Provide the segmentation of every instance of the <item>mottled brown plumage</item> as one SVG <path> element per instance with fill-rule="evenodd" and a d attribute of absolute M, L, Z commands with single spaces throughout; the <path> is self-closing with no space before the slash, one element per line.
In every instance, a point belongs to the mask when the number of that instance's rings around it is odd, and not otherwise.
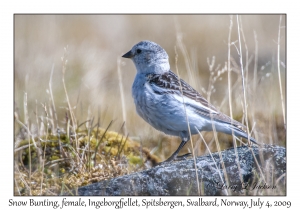
<path fill-rule="evenodd" d="M 229 124 L 231 124 L 240 129 L 245 128 L 245 126 L 237 121 L 236 121 L 232 119 L 228 116 L 220 112 L 211 104 L 198 92 L 194 89 L 182 79 L 181 78 L 179 82 L 179 77 L 171 71 L 169 71 L 162 74 L 148 74 L 148 81 L 150 84 L 158 86 L 167 90 L 166 91 L 162 93 L 180 94 L 182 92 L 183 95 L 199 103 L 206 107 L 209 107 L 210 109 L 215 111 L 214 113 L 210 112 L 206 109 L 201 109 L 194 107 L 195 111 L 202 114 L 202 115 L 206 115 L 207 117 L 211 117 L 216 121 L 225 122 Z M 181 86 L 182 90 L 181 92 L 180 88 Z"/>

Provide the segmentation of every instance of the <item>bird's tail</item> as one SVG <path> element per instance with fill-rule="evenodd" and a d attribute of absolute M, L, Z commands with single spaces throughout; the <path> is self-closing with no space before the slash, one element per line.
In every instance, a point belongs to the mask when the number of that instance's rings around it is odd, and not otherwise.
<path fill-rule="evenodd" d="M 248 139 L 248 134 L 244 131 L 236 127 L 235 126 L 233 130 L 234 134 L 235 135 L 239 137 L 242 137 L 246 139 Z M 249 136 L 250 141 L 255 144 L 258 145 L 260 145 L 253 137 Z"/>
<path fill-rule="evenodd" d="M 243 138 L 248 139 L 248 134 L 246 132 L 239 128 L 233 125 L 229 125 L 229 129 L 224 132 L 225 133 L 230 134 L 228 135 L 232 135 L 232 131 L 234 135 L 238 137 L 242 137 Z M 258 145 L 259 145 L 261 144 L 257 142 L 253 137 L 249 136 L 250 141 L 255 144 Z"/>

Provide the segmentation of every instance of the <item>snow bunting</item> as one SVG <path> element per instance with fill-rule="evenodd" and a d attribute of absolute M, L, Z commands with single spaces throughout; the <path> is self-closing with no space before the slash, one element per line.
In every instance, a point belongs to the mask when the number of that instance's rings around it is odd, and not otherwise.
<path fill-rule="evenodd" d="M 167 134 L 180 137 L 182 141 L 177 149 L 166 161 L 174 160 L 183 146 L 190 140 L 189 127 L 191 135 L 198 134 L 198 131 L 213 131 L 213 123 L 216 131 L 248 139 L 247 133 L 242 130 L 245 126 L 226 115 L 220 112 L 212 105 L 199 93 L 170 70 L 168 55 L 164 49 L 156 43 L 149 41 L 142 41 L 132 47 L 133 48 L 121 57 L 131 59 L 135 65 L 137 72 L 132 88 L 132 94 L 136 107 L 137 114 L 155 128 Z M 257 143 L 254 138 L 250 137 L 250 141 Z"/>

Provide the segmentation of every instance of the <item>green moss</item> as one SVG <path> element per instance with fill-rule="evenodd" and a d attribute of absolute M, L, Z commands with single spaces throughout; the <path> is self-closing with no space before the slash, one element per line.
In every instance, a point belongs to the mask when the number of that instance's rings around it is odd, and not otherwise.
<path fill-rule="evenodd" d="M 142 165 L 143 163 L 143 159 L 139 156 L 133 155 L 132 153 L 127 157 L 128 159 L 130 164 L 137 165 Z"/>
<path fill-rule="evenodd" d="M 50 158 L 51 161 L 60 159 L 60 157 L 55 155 L 52 155 Z"/>
<path fill-rule="evenodd" d="M 86 130 L 78 130 L 76 134 L 77 138 L 76 140 L 73 134 L 70 139 L 66 134 L 41 136 L 34 139 L 36 147 L 33 144 L 33 140 L 23 140 L 19 142 L 17 148 L 24 146 L 24 148 L 15 151 L 15 157 L 19 162 L 20 170 L 15 175 L 19 187 L 18 192 L 22 192 L 23 195 L 30 195 L 27 188 L 28 184 L 24 184 L 23 179 L 33 183 L 40 183 L 35 186 L 31 185 L 31 191 L 32 195 L 48 195 L 54 195 L 47 192 L 54 192 L 58 194 L 66 188 L 71 189 L 114 177 L 127 174 L 137 170 L 136 168 L 143 169 L 143 162 L 152 155 L 146 149 L 141 148 L 140 144 L 122 135 L 112 131 L 106 131 L 103 129 L 93 129 L 90 133 Z M 30 179 L 28 171 L 31 167 L 32 172 Z M 129 163 L 128 167 L 122 167 L 125 162 Z M 28 145 L 29 143 L 33 145 L 30 148 L 30 155 Z M 123 161 L 124 157 L 128 160 Z M 42 157 L 43 161 L 39 162 Z M 74 147 L 78 144 L 78 148 Z M 41 180 L 44 183 L 41 185 Z M 39 171 L 43 168 L 43 171 Z"/>

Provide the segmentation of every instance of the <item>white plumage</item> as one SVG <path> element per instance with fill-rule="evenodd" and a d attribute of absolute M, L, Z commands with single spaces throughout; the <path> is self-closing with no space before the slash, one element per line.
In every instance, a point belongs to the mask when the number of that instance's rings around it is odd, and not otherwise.
<path fill-rule="evenodd" d="M 184 81 L 179 79 L 170 69 L 168 56 L 165 50 L 156 43 L 149 41 L 142 41 L 132 47 L 133 48 L 122 57 L 129 58 L 134 62 L 137 72 L 132 88 L 132 94 L 136 107 L 137 113 L 147 122 L 155 128 L 167 134 L 181 137 L 182 141 L 178 148 L 166 161 L 170 161 L 176 158 L 179 151 L 189 139 L 188 122 L 192 136 L 200 131 L 211 131 L 213 122 L 217 132 L 222 132 L 231 135 L 232 131 L 238 137 L 248 138 L 248 134 L 241 129 L 245 126 L 218 111 L 213 105 L 209 104 L 205 98 Z M 250 137 L 251 142 L 257 143 L 254 138 Z M 183 100 L 185 104 L 184 107 Z"/>

